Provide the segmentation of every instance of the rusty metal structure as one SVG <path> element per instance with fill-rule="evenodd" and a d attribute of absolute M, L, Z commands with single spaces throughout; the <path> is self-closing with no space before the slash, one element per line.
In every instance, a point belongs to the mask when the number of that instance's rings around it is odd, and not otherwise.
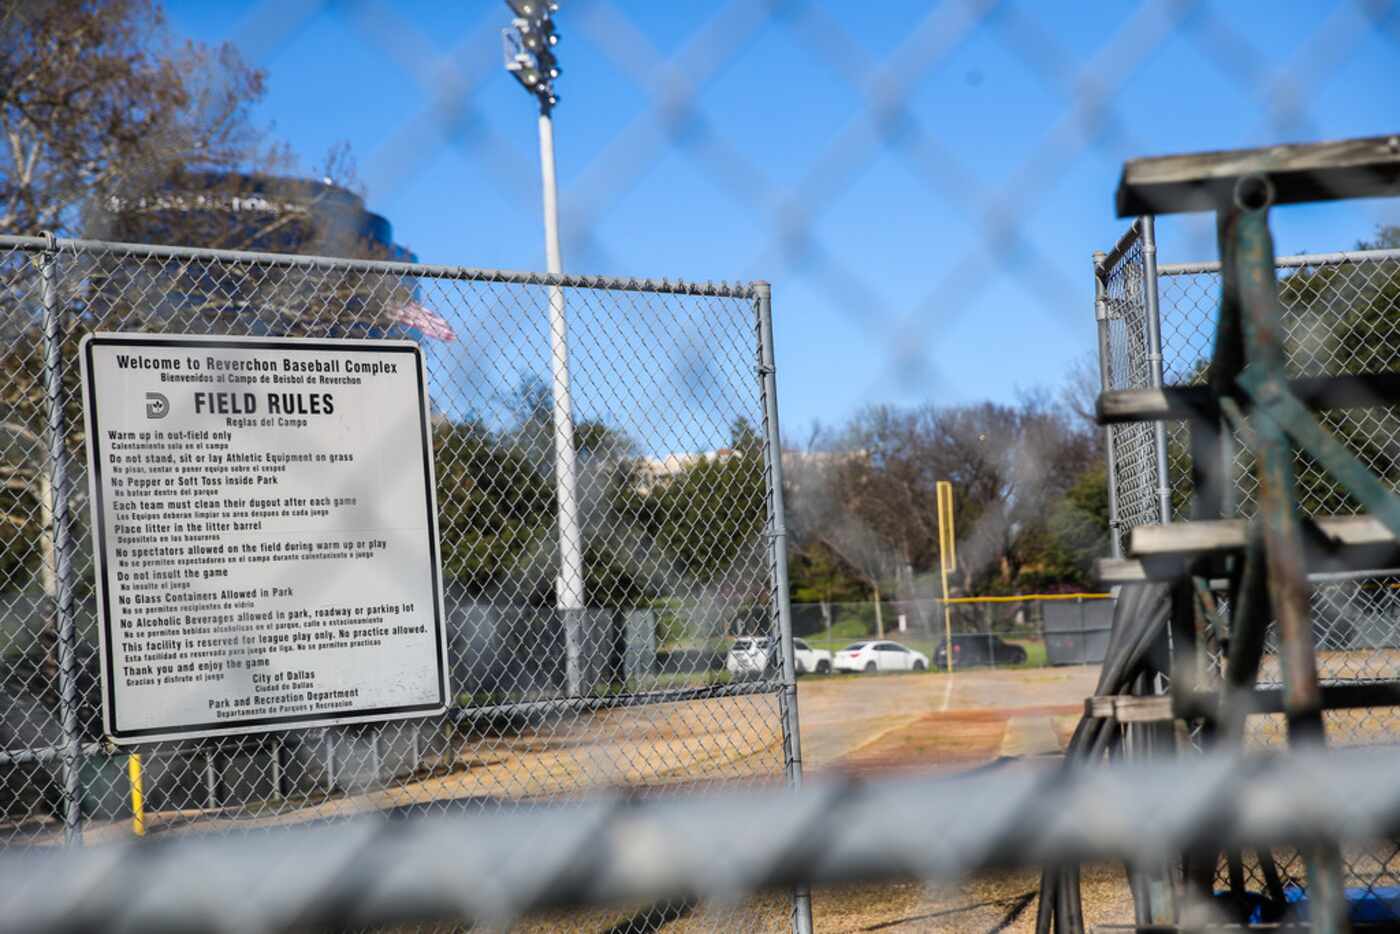
<path fill-rule="evenodd" d="M 1325 713 L 1400 704 L 1400 681 L 1393 673 L 1345 683 L 1320 677 L 1311 594 L 1319 575 L 1383 574 L 1400 563 L 1400 499 L 1385 478 L 1383 458 L 1359 450 L 1355 437 L 1340 437 L 1325 412 L 1400 404 L 1400 373 L 1369 368 L 1300 377 L 1289 364 L 1285 320 L 1269 219 L 1272 208 L 1293 204 L 1400 194 L 1400 137 L 1391 137 L 1135 160 L 1126 164 L 1117 195 L 1118 215 L 1138 219 L 1113 254 L 1096 256 L 1100 319 L 1114 298 L 1107 273 L 1129 248 L 1148 252 L 1152 297 L 1141 355 L 1153 368 L 1144 387 L 1115 388 L 1108 339 L 1101 335 L 1105 389 L 1098 406 L 1115 464 L 1128 456 L 1155 460 L 1150 482 L 1131 490 L 1114 483 L 1115 516 L 1138 499 L 1154 517 L 1115 537 L 1115 556 L 1100 563 L 1104 584 L 1162 588 L 1168 624 L 1157 637 L 1163 695 L 1153 696 L 1147 678 L 1136 682 L 1136 696 L 1099 696 L 1090 701 L 1091 714 L 1137 738 L 1137 749 L 1241 747 L 1249 716 L 1282 713 L 1290 746 L 1316 748 L 1328 745 Z M 1259 919 L 1247 913 L 1249 869 L 1256 868 L 1274 908 L 1304 899 L 1311 931 L 1348 931 L 1352 921 L 1345 885 L 1349 864 L 1337 842 L 1314 840 L 1300 846 L 1302 894 L 1284 892 L 1278 854 L 1205 847 L 1184 852 L 1178 865 L 1134 868 L 1138 930 L 1178 930 L 1182 902 L 1218 902 L 1216 887 L 1222 876 L 1243 923 Z M 1212 210 L 1217 217 L 1220 293 L 1211 357 L 1196 386 L 1163 384 L 1152 221 L 1154 215 Z M 1190 481 L 1183 504 L 1188 517 L 1178 522 L 1167 470 L 1167 422 L 1183 423 Z M 1324 515 L 1312 508 L 1327 497 L 1305 496 L 1299 478 L 1324 476 L 1353 507 Z M 1274 690 L 1259 684 L 1267 647 L 1275 650 L 1282 683 Z M 1246 471 L 1257 500 L 1244 509 L 1238 489 Z M 1052 919 L 1057 930 L 1078 929 L 1063 913 Z"/>

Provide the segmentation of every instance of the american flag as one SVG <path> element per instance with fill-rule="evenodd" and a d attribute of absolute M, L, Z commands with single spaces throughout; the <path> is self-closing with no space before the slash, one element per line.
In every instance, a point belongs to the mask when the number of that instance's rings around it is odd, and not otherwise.
<path fill-rule="evenodd" d="M 417 331 L 425 337 L 448 341 L 456 341 L 456 335 L 448 321 L 417 301 L 409 300 L 392 311 L 391 316 L 394 320 Z"/>

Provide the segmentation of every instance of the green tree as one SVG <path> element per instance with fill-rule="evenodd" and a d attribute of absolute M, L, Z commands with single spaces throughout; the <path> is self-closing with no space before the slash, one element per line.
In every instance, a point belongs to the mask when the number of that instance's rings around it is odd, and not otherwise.
<path fill-rule="evenodd" d="M 1080 588 L 1093 586 L 1093 562 L 1109 553 L 1109 505 L 1106 466 L 1100 461 L 1084 472 L 1061 498 L 1053 504 L 1047 523 L 1043 570 L 1045 581 L 1052 586 L 1068 582 Z"/>
<path fill-rule="evenodd" d="M 522 379 L 511 407 L 517 422 L 493 432 L 482 421 L 440 421 L 434 431 L 444 573 L 478 599 L 543 606 L 553 605 L 558 556 L 557 503 L 553 479 L 552 412 L 548 390 L 542 380 Z M 599 420 L 581 420 L 575 427 L 580 502 L 584 519 L 586 606 L 613 608 L 641 605 L 648 601 L 659 583 L 645 565 L 646 548 L 636 527 L 639 517 L 632 440 Z"/>
<path fill-rule="evenodd" d="M 866 601 L 870 593 L 868 586 L 839 556 L 822 542 L 815 541 L 794 549 L 789 565 L 791 599 L 793 603 L 845 603 Z"/>
<path fill-rule="evenodd" d="M 732 428 L 730 448 L 699 458 L 647 496 L 644 512 L 649 534 L 680 570 L 695 582 L 703 585 L 724 584 L 730 598 L 747 599 L 767 589 L 762 575 L 753 572 L 762 547 L 766 516 L 765 474 L 761 441 L 750 423 L 739 419 Z"/>
<path fill-rule="evenodd" d="M 524 451 L 502 441 L 480 423 L 441 422 L 434 427 L 434 452 L 444 575 L 464 585 L 472 595 L 483 598 L 543 604 L 551 598 L 546 585 L 552 579 L 543 570 L 546 558 L 540 554 L 553 523 L 554 495 L 547 478 L 539 472 Z"/>

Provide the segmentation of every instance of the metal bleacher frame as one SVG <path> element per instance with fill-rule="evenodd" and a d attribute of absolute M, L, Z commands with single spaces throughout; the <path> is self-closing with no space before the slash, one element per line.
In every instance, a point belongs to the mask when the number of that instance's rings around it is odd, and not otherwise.
<path fill-rule="evenodd" d="M 1116 198 L 1121 218 L 1207 210 L 1216 212 L 1222 291 L 1207 386 L 1106 390 L 1097 403 L 1099 420 L 1104 426 L 1184 420 L 1189 426 L 1192 492 L 1190 521 L 1138 526 L 1131 531 L 1127 556 L 1100 561 L 1099 578 L 1107 585 L 1157 581 L 1171 588 L 1169 694 L 1092 698 L 1089 715 L 1114 719 L 1145 736 L 1171 736 L 1174 722 L 1192 728 L 1205 747 L 1243 744 L 1246 717 L 1261 713 L 1283 713 L 1291 746 L 1325 746 L 1324 710 L 1400 705 L 1400 679 L 1324 686 L 1319 679 L 1309 599 L 1309 574 L 1400 567 L 1400 499 L 1313 415 L 1320 410 L 1400 404 L 1400 371 L 1289 380 L 1285 370 L 1282 320 L 1269 215 L 1274 206 L 1353 198 L 1400 195 L 1400 137 L 1388 137 L 1141 159 L 1126 163 Z M 1138 930 L 1178 930 L 1177 882 L 1188 897 L 1212 898 L 1221 852 L 1183 853 L 1179 872 L 1162 867 L 1135 882 Z M 1311 931 L 1336 932 L 1350 930 L 1339 848 L 1321 844 L 1304 848 Z M 1367 509 L 1359 516 L 1313 516 L 1302 513 L 1296 494 L 1294 452 L 1302 450 Z M 1254 518 L 1240 518 L 1229 469 L 1238 439 L 1253 453 L 1261 500 Z M 1270 622 L 1277 623 L 1283 686 L 1272 690 L 1256 686 Z M 1231 893 L 1244 896 L 1239 854 L 1226 853 Z M 1365 929 L 1400 930 L 1398 923 Z M 1224 664 L 1208 663 L 1214 651 Z"/>

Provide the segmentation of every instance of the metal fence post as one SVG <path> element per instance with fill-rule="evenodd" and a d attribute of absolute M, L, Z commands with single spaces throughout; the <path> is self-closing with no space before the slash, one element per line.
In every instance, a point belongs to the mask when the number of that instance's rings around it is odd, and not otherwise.
<path fill-rule="evenodd" d="M 332 730 L 328 729 L 323 733 L 323 746 L 325 758 L 325 765 L 327 790 L 332 793 L 336 790 L 337 778 L 335 764 L 335 738 Z"/>
<path fill-rule="evenodd" d="M 765 282 L 755 282 L 759 331 L 759 366 L 766 421 L 766 469 L 769 485 L 770 539 L 773 595 L 778 615 L 783 681 L 781 700 L 788 784 L 798 788 L 802 782 L 802 764 L 795 663 L 787 559 L 787 537 L 784 511 L 781 437 L 779 425 L 771 311 L 771 286 Z M 793 929 L 796 934 L 810 934 L 812 927 L 810 891 L 806 883 L 799 883 L 793 890 Z"/>
<path fill-rule="evenodd" d="M 1080 664 L 1089 664 L 1089 655 L 1087 643 L 1087 635 L 1084 600 L 1082 596 L 1077 596 L 1075 600 L 1078 612 L 1080 653 L 1081 657 Z"/>
<path fill-rule="evenodd" d="M 60 719 L 63 740 L 62 767 L 65 842 L 72 844 L 82 844 L 81 811 L 81 755 L 73 605 L 66 413 L 64 406 L 63 313 L 55 285 L 56 248 L 52 234 L 46 234 L 47 246 L 39 255 L 42 300 L 44 312 L 44 376 L 50 498 L 49 516 L 53 554 L 53 610 L 55 617 Z"/>
<path fill-rule="evenodd" d="M 217 755 L 217 749 L 211 747 L 205 751 L 204 759 L 205 773 L 205 779 L 207 806 L 211 809 L 217 809 L 220 805 L 220 782 L 216 759 Z"/>
<path fill-rule="evenodd" d="M 1105 279 L 1106 271 L 1103 265 L 1107 254 L 1096 250 L 1093 254 L 1095 299 L 1095 315 L 1099 347 L 1100 391 L 1107 391 L 1111 388 L 1110 341 L 1108 317 L 1107 289 Z M 1109 515 L 1109 529 L 1111 556 L 1115 559 L 1122 559 L 1122 553 L 1114 444 L 1114 428 L 1110 425 L 1104 427 L 1106 476 L 1108 493 Z"/>
<path fill-rule="evenodd" d="M 1164 383 L 1164 365 L 1159 304 L 1158 277 L 1155 236 L 1155 222 L 1153 216 L 1143 216 L 1139 221 L 1143 262 L 1143 294 L 1147 329 L 1149 370 L 1152 388 L 1160 388 Z M 1154 433 L 1160 521 L 1164 523 L 1170 522 L 1172 517 L 1171 491 L 1168 464 L 1166 421 L 1159 420 L 1154 423 Z"/>
<path fill-rule="evenodd" d="M 278 736 L 271 742 L 271 780 L 274 791 L 274 797 L 281 798 L 285 796 L 284 781 L 284 766 L 283 761 L 284 743 L 282 738 Z"/>

